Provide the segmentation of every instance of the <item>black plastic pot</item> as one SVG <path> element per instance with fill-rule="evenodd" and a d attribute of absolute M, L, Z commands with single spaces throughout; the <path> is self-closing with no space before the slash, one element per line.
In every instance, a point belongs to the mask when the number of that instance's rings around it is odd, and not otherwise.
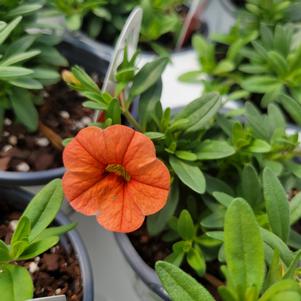
<path fill-rule="evenodd" d="M 165 301 L 170 301 L 170 300 L 159 279 L 155 272 L 155 270 L 148 266 L 141 257 L 135 249 L 127 235 L 120 233 L 114 233 L 115 238 L 126 260 L 134 271 L 138 276 L 144 283 L 148 288 Z"/>
<path fill-rule="evenodd" d="M 236 16 L 239 9 L 243 8 L 245 4 L 246 1 L 240 0 L 220 0 L 221 5 L 224 7 L 227 12 L 234 16 Z"/>
<path fill-rule="evenodd" d="M 94 72 L 99 74 L 100 78 L 104 78 L 105 73 L 109 64 L 109 62 L 98 56 L 95 50 L 91 48 L 87 45 L 75 39 L 70 39 L 67 35 L 64 41 L 57 47 L 60 51 L 67 59 L 70 63 L 70 66 L 75 65 L 79 65 L 83 67 L 87 72 Z M 42 185 L 47 183 L 52 179 L 61 177 L 64 173 L 64 167 L 56 168 L 43 171 L 24 172 L 4 171 L 0 171 L 0 185 L 19 186 L 27 186 Z"/>
<path fill-rule="evenodd" d="M 82 241 L 77 231 L 73 230 L 62 236 L 61 241 L 67 251 L 70 250 L 70 245 L 71 245 L 77 257 L 79 262 L 82 280 L 83 290 L 83 301 L 94 301 L 94 289 L 92 271 L 91 265 L 89 259 L 88 254 Z M 14 206 L 17 210 L 23 211 L 34 195 L 21 189 L 13 189 L 6 187 L 0 187 L 0 192 L 1 196 L 0 201 L 0 209 L 2 204 L 8 202 Z M 64 214 L 60 212 L 55 219 L 55 223 L 58 225 L 65 225 L 71 223 L 71 222 Z"/>

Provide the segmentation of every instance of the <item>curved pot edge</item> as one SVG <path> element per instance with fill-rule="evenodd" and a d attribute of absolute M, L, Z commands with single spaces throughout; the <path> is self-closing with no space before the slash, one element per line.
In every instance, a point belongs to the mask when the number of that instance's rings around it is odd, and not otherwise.
<path fill-rule="evenodd" d="M 165 301 L 171 301 L 167 294 L 162 285 L 158 277 L 153 269 L 147 265 L 135 249 L 127 235 L 122 233 L 114 233 L 114 236 L 117 243 L 126 260 L 135 272 L 149 288 Z"/>
<path fill-rule="evenodd" d="M 84 293 L 83 297 L 83 301 L 94 301 L 94 286 L 93 279 L 92 266 L 85 246 L 77 230 L 75 229 L 65 234 L 73 248 L 80 265 L 82 284 Z M 19 202 L 24 202 L 28 203 L 33 198 L 33 194 L 23 189 L 19 188 L 13 190 L 8 187 L 0 187 L 0 193 L 6 195 L 13 195 L 21 201 Z M 67 216 L 66 216 L 60 211 L 54 220 L 59 224 L 67 224 L 71 222 Z"/>

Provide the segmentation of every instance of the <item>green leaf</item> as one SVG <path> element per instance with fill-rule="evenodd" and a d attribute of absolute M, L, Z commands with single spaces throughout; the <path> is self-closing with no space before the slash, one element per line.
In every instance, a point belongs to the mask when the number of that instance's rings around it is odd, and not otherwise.
<path fill-rule="evenodd" d="M 277 235 L 285 242 L 287 242 L 289 231 L 289 206 L 285 191 L 281 183 L 275 175 L 269 168 L 265 168 L 263 172 L 263 188 L 265 200 L 266 208 L 270 225 L 271 225 L 272 231 Z"/>
<path fill-rule="evenodd" d="M 182 111 L 175 115 L 175 121 L 181 119 L 188 119 L 189 121 L 186 127 L 187 128 L 186 133 L 192 133 L 201 129 L 207 126 L 209 121 L 213 118 L 219 109 L 221 105 L 221 99 L 218 93 L 210 93 L 210 94 L 206 94 L 201 97 L 196 99 L 186 106 Z"/>
<path fill-rule="evenodd" d="M 44 239 L 34 242 L 25 249 L 19 257 L 19 260 L 25 260 L 33 258 L 45 252 L 54 246 L 59 242 L 59 237 L 57 236 L 51 236 L 53 237 L 42 238 Z"/>
<path fill-rule="evenodd" d="M 166 262 L 158 261 L 155 267 L 158 275 L 164 287 L 173 301 L 215 301 L 208 291 L 195 279 L 181 270 L 177 267 L 171 264 Z"/>
<path fill-rule="evenodd" d="M 24 77 L 13 80 L 10 80 L 9 83 L 15 86 L 27 89 L 34 90 L 39 90 L 43 88 L 42 84 L 38 81 L 34 79 L 27 77 Z"/>
<path fill-rule="evenodd" d="M 183 240 L 192 240 L 195 234 L 195 230 L 192 218 L 188 210 L 184 209 L 185 210 L 182 210 L 177 223 L 177 231 L 180 236 Z"/>
<path fill-rule="evenodd" d="M 15 29 L 22 19 L 22 17 L 17 17 L 8 24 L 0 33 L 0 45 L 3 44 L 3 43 L 13 30 Z"/>
<path fill-rule="evenodd" d="M 195 151 L 199 160 L 210 160 L 219 159 L 231 156 L 235 153 L 235 149 L 225 141 L 217 140 L 206 140 L 202 142 L 201 142 L 199 146 L 196 151 Z"/>
<path fill-rule="evenodd" d="M 205 192 L 205 187 L 206 185 L 204 176 L 200 168 L 182 160 L 180 160 L 173 156 L 170 156 L 169 161 L 174 171 L 183 183 L 199 194 L 201 194 Z"/>
<path fill-rule="evenodd" d="M 130 92 L 133 96 L 137 96 L 141 94 L 147 90 L 152 86 L 158 81 L 159 81 L 164 70 L 169 61 L 169 59 L 165 57 L 163 57 L 148 63 L 143 66 L 135 76 Z"/>
<path fill-rule="evenodd" d="M 301 113 L 300 115 L 301 109 L 301 104 L 298 102 L 293 98 L 287 95 L 284 95 L 284 94 L 280 96 L 280 100 L 281 104 L 284 108 L 289 114 L 292 119 L 298 124 L 301 125 Z"/>
<path fill-rule="evenodd" d="M 2 262 L 6 262 L 10 260 L 11 260 L 9 253 L 9 248 L 1 239 L 0 242 L 0 263 Z M 1 268 L 1 263 L 0 266 Z"/>
<path fill-rule="evenodd" d="M 292 225 L 298 221 L 301 217 L 301 192 L 300 192 L 294 196 L 289 203 L 290 211 L 290 225 Z"/>
<path fill-rule="evenodd" d="M 31 222 L 32 230 L 29 239 L 31 241 L 35 239 L 55 218 L 59 210 L 60 210 L 64 195 L 63 194 L 62 185 L 60 179 L 55 179 L 45 186 L 31 201 L 25 210 L 22 216 L 28 217 Z"/>
<path fill-rule="evenodd" d="M 271 298 L 275 296 L 279 293 L 289 291 L 294 291 L 299 292 L 300 290 L 300 288 L 296 281 L 290 279 L 286 279 L 275 283 L 275 284 L 268 288 L 261 298 L 257 301 L 273 301 L 275 300 Z M 279 299 L 276 301 L 285 300 L 290 300 L 288 299 Z"/>
<path fill-rule="evenodd" d="M 196 245 L 195 247 L 191 248 L 187 254 L 186 258 L 188 263 L 193 270 L 197 273 L 197 275 L 201 276 L 205 273 L 206 267 L 206 262 L 203 254 L 202 253 L 200 248 Z"/>
<path fill-rule="evenodd" d="M 249 164 L 244 166 L 241 177 L 242 195 L 242 197 L 248 201 L 252 208 L 257 208 L 259 204 L 260 205 L 262 201 L 261 184 L 257 173 L 255 169 L 252 165 Z"/>
<path fill-rule="evenodd" d="M 8 66 L 0 66 L 0 79 L 4 79 L 5 80 L 13 78 L 18 78 L 16 77 L 24 76 L 28 75 L 33 74 L 33 70 L 26 68 L 22 67 Z"/>
<path fill-rule="evenodd" d="M 265 271 L 264 254 L 264 248 L 263 241 L 261 236 L 260 229 L 252 210 L 248 203 L 242 199 L 234 199 L 226 211 L 224 230 L 225 241 L 224 243 L 227 266 L 227 278 L 231 279 L 231 283 L 234 285 L 233 289 L 238 290 L 242 299 L 248 287 L 256 286 L 258 293 L 261 289 L 263 283 Z"/>
<path fill-rule="evenodd" d="M 41 51 L 41 53 L 38 58 L 43 64 L 47 64 L 60 67 L 64 66 L 68 66 L 68 62 L 57 49 L 51 46 L 39 46 L 39 48 Z"/>
<path fill-rule="evenodd" d="M 271 151 L 271 146 L 266 141 L 259 139 L 254 139 L 251 144 L 246 148 L 246 150 L 252 153 L 266 153 Z"/>
<path fill-rule="evenodd" d="M 60 236 L 65 233 L 70 231 L 75 228 L 77 224 L 75 223 L 71 223 L 69 224 L 56 227 L 51 227 L 47 228 L 40 233 L 34 240 L 34 242 L 47 238 L 56 236 Z"/>
<path fill-rule="evenodd" d="M 0 274 L 0 283 L 1 299 L 8 301 L 22 301 L 27 300 L 33 298 L 33 285 L 31 277 L 28 271 L 23 267 L 17 265 L 5 264 L 1 264 L 0 267 L 2 271 Z"/>
<path fill-rule="evenodd" d="M 145 129 L 147 124 L 151 119 L 154 113 L 155 115 L 156 111 L 156 107 L 160 102 L 162 90 L 162 80 L 158 80 L 155 84 L 143 93 L 141 95 L 139 99 L 139 101 L 138 114 L 140 123 L 143 129 Z M 161 119 L 161 116 L 157 116 L 157 118 Z"/>
<path fill-rule="evenodd" d="M 9 56 L 8 58 L 0 62 L 0 66 L 8 66 L 13 65 L 20 62 L 30 59 L 33 57 L 34 57 L 41 53 L 41 51 L 39 50 L 31 50 L 31 51 L 19 53 Z"/>
<path fill-rule="evenodd" d="M 22 216 L 18 222 L 17 227 L 11 239 L 11 243 L 13 246 L 16 242 L 24 240 L 27 241 L 31 230 L 31 226 L 30 221 L 26 216 Z"/>
<path fill-rule="evenodd" d="M 294 258 L 291 263 L 288 269 L 283 277 L 285 279 L 294 279 L 296 273 L 298 268 L 299 268 L 301 254 L 301 250 L 298 250 L 294 256 Z"/>
<path fill-rule="evenodd" d="M 164 133 L 156 132 L 144 132 L 143 134 L 150 138 L 150 139 L 154 140 L 163 139 L 165 138 L 165 134 Z"/>
<path fill-rule="evenodd" d="M 106 114 L 107 117 L 112 119 L 112 124 L 121 124 L 121 109 L 120 104 L 118 100 L 118 99 L 115 98 L 111 100 L 110 104 L 109 104 L 107 109 Z"/>
<path fill-rule="evenodd" d="M 16 89 L 11 89 L 9 97 L 14 111 L 19 121 L 25 125 L 29 131 L 34 131 L 37 129 L 38 125 L 38 113 L 33 103 L 33 101 L 32 97 L 29 92 L 23 89 L 19 88 L 14 88 Z"/>
<path fill-rule="evenodd" d="M 188 151 L 185 151 L 179 150 L 175 152 L 176 157 L 178 157 L 180 159 L 188 161 L 196 161 L 198 158 L 196 154 L 192 152 Z"/>
<path fill-rule="evenodd" d="M 278 249 L 282 260 L 287 266 L 292 262 L 293 258 L 293 254 L 288 247 L 283 241 L 282 239 L 281 239 L 275 234 L 263 228 L 261 228 L 261 232 L 264 242 L 274 250 L 274 249 Z"/>
<path fill-rule="evenodd" d="M 95 110 L 107 110 L 108 108 L 108 106 L 104 104 L 92 101 L 86 101 L 82 103 L 83 107 L 88 108 Z"/>
<path fill-rule="evenodd" d="M 91 90 L 97 93 L 101 92 L 100 91 L 99 88 L 95 82 L 93 80 L 82 68 L 78 66 L 74 66 L 73 68 L 72 66 L 72 72 L 77 79 L 89 90 Z"/>
<path fill-rule="evenodd" d="M 23 16 L 27 14 L 29 14 L 42 8 L 42 5 L 40 4 L 22 4 L 24 5 L 19 5 L 15 8 L 10 10 L 9 11 L 6 15 L 6 18 L 12 18 L 18 16 Z"/>
<path fill-rule="evenodd" d="M 272 90 L 277 89 L 281 86 L 281 84 L 278 79 L 272 76 L 263 75 L 261 76 L 251 76 L 248 78 L 242 81 L 241 84 L 242 88 L 254 93 L 265 93 Z"/>
<path fill-rule="evenodd" d="M 230 205 L 234 198 L 230 195 L 223 192 L 213 192 L 213 195 L 216 200 L 221 204 L 227 208 Z"/>

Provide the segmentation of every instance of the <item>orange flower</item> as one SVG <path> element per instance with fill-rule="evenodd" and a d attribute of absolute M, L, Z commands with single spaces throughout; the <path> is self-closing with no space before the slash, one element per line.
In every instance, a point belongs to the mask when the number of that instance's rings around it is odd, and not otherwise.
<path fill-rule="evenodd" d="M 65 194 L 74 209 L 86 215 L 97 215 L 98 222 L 108 230 L 119 232 L 132 232 L 141 226 L 146 216 L 156 213 L 166 204 L 170 186 L 170 176 L 168 170 L 164 164 L 156 158 L 155 148 L 151 140 L 144 135 L 128 127 L 120 125 L 109 126 L 105 130 L 95 127 L 89 127 L 81 130 L 65 149 L 63 155 L 64 164 L 67 170 L 63 178 L 63 186 Z"/>

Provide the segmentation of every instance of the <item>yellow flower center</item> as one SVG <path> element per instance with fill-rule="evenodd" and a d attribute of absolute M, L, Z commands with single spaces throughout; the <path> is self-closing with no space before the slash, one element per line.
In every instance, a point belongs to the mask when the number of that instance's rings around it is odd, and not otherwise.
<path fill-rule="evenodd" d="M 113 173 L 124 178 L 127 182 L 130 181 L 131 177 L 127 172 L 122 165 L 118 164 L 110 164 L 104 169 L 108 172 Z"/>

